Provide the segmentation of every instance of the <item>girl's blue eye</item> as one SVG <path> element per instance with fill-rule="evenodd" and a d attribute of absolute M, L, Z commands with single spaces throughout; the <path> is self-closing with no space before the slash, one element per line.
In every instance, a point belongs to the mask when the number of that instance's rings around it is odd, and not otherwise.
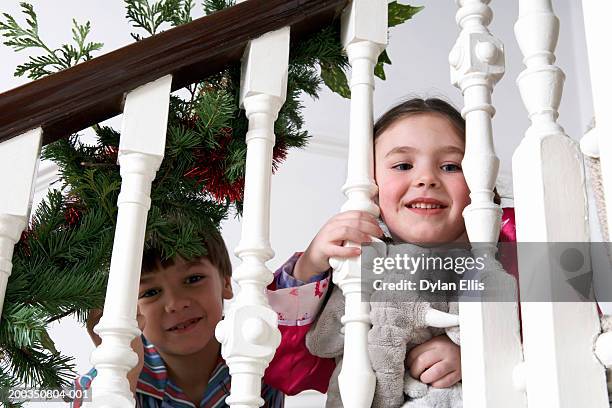
<path fill-rule="evenodd" d="M 413 166 L 411 164 L 407 163 L 401 163 L 394 165 L 392 168 L 397 170 L 404 171 L 410 170 Z"/>
<path fill-rule="evenodd" d="M 190 284 L 198 282 L 203 279 L 204 279 L 204 276 L 200 275 L 193 275 L 186 278 L 185 283 L 186 283 Z"/>
<path fill-rule="evenodd" d="M 460 166 L 456 164 L 445 164 L 441 166 L 441 168 L 442 170 L 448 172 L 457 172 L 462 170 Z"/>
<path fill-rule="evenodd" d="M 160 291 L 159 289 L 153 288 L 154 289 L 149 289 L 142 293 L 139 297 L 139 299 L 151 297 L 156 296 Z"/>

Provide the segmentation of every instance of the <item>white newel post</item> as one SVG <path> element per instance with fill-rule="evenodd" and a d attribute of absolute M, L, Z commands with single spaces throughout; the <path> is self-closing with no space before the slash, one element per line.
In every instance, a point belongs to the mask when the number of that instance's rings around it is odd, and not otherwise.
<path fill-rule="evenodd" d="M 531 124 L 513 157 L 513 168 L 518 242 L 539 242 L 542 260 L 537 269 L 533 267 L 534 250 L 525 253 L 519 245 L 519 265 L 523 300 L 539 300 L 529 298 L 530 282 L 547 282 L 546 287 L 566 287 L 558 284 L 567 279 L 558 266 L 553 248 L 544 247 L 544 243 L 589 241 L 584 169 L 578 143 L 568 137 L 557 120 L 565 75 L 555 64 L 554 51 L 558 40 L 559 22 L 553 11 L 551 0 L 519 0 L 519 17 L 515 27 L 515 34 L 524 57 L 525 69 L 518 77 L 517 83 L 530 118 Z M 584 407 L 608 407 L 605 370 L 593 354 L 594 340 L 601 329 L 595 304 L 588 302 L 537 302 L 521 301 L 526 380 L 528 406 L 557 408 Z M 586 262 L 590 261 L 588 251 L 583 251 Z M 567 299 L 567 293 L 554 293 Z"/>
<path fill-rule="evenodd" d="M 491 119 L 496 112 L 490 101 L 494 86 L 504 74 L 505 68 L 503 44 L 488 31 L 493 14 L 489 6 L 490 0 L 457 0 L 458 10 L 455 19 L 461 30 L 456 43 L 450 53 L 451 82 L 462 91 L 465 103 L 462 114 L 466 121 L 466 148 L 462 166 L 470 192 L 471 203 L 463 212 L 468 235 L 474 256 L 484 256 L 493 259 L 497 250 L 496 245 L 500 231 L 501 209 L 494 201 L 494 189 L 499 167 L 499 160 L 494 151 Z M 460 302 L 461 350 L 464 406 L 472 408 L 526 407 L 524 392 L 512 388 L 512 376 L 514 368 L 522 359 L 518 315 L 518 302 L 487 302 Z"/>
<path fill-rule="evenodd" d="M 387 0 L 354 0 L 344 11 L 342 18 L 342 41 L 345 48 L 352 68 L 350 81 L 351 95 L 348 159 L 347 180 L 342 188 L 347 200 L 340 210 L 344 211 L 355 210 L 366 211 L 378 218 L 379 210 L 371 198 L 378 192 L 374 183 L 373 152 L 373 111 L 374 69 L 379 55 L 384 49 L 387 43 Z M 331 264 L 334 269 L 333 282 L 340 287 L 345 297 L 345 314 L 342 319 L 344 327 L 344 346 L 343 365 L 338 379 L 342 402 L 345 407 L 366 408 L 371 406 L 376 384 L 368 353 L 368 332 L 371 326 L 369 315 L 370 309 L 369 302 L 362 302 L 361 267 L 360 257 L 341 260 L 332 259 Z M 347 245 L 357 246 L 361 243 L 347 243 Z"/>
<path fill-rule="evenodd" d="M 29 217 L 33 192 L 33 185 L 37 170 L 42 138 L 42 130 L 38 128 L 27 132 L 21 135 L 0 143 L 0 189 L 3 193 L 0 202 L 0 314 L 1 316 L 8 281 L 12 270 L 12 260 L 14 245 L 19 241 L 21 234 L 27 225 Z"/>
<path fill-rule="evenodd" d="M 121 190 L 118 199 L 118 214 L 103 316 L 94 331 L 102 338 L 102 344 L 91 354 L 91 360 L 98 373 L 92 385 L 93 407 L 116 408 L 133 407 L 135 403 L 126 375 L 137 363 L 137 356 L 130 346 L 131 340 L 140 333 L 136 319 L 138 292 L 147 215 L 150 205 L 151 184 L 162 161 L 164 154 L 172 76 L 166 76 L 151 83 L 142 86 L 128 93 L 125 103 L 118 158 L 122 180 Z"/>
<path fill-rule="evenodd" d="M 280 342 L 280 332 L 277 327 L 277 315 L 270 307 L 265 293 L 266 287 L 273 279 L 273 273 L 265 264 L 274 254 L 269 241 L 270 197 L 273 149 L 275 142 L 274 123 L 285 100 L 288 70 L 290 28 L 286 27 L 251 41 L 247 47 L 242 64 L 241 101 L 249 121 L 249 128 L 246 136 L 247 152 L 241 240 L 235 252 L 242 262 L 233 275 L 241 288 L 224 319 L 217 327 L 215 336 L 222 344 L 222 355 L 228 364 L 232 380 L 231 394 L 226 400 L 226 404 L 240 408 L 257 408 L 265 403 L 261 397 L 261 379 Z"/>

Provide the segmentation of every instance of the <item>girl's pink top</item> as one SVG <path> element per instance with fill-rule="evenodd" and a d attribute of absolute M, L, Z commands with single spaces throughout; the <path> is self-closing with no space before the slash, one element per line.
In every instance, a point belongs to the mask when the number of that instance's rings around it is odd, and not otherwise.
<path fill-rule="evenodd" d="M 314 319 L 317 315 L 329 286 L 329 276 L 327 275 L 314 282 L 308 283 L 293 287 L 278 288 L 277 283 L 291 274 L 297 260 L 301 253 L 295 253 L 275 274 L 276 279 L 268 288 L 268 299 L 272 307 L 277 313 L 282 339 L 273 359 L 265 373 L 264 379 L 265 383 L 280 390 L 288 395 L 294 395 L 309 388 L 325 393 L 328 387 L 329 380 L 335 367 L 335 361 L 331 359 L 315 357 L 307 349 L 305 343 L 305 337 Z M 516 232 L 514 208 L 503 208 L 499 242 L 516 242 Z M 518 270 L 516 258 L 516 248 L 512 245 L 502 245 L 499 253 L 500 259 L 506 271 L 518 279 Z"/>

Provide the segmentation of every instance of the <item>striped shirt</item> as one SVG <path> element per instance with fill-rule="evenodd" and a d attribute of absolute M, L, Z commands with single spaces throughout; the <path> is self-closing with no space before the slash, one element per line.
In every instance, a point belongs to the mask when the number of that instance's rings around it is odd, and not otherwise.
<path fill-rule="evenodd" d="M 165 364 L 154 345 L 150 343 L 142 336 L 144 347 L 144 365 L 138 380 L 135 398 L 137 408 L 214 408 L 229 407 L 225 402 L 225 398 L 230 395 L 231 379 L 228 366 L 219 354 L 217 364 L 212 373 L 203 397 L 198 406 L 194 405 L 179 387 L 169 378 Z M 285 394 L 263 383 L 261 395 L 264 400 L 263 408 L 283 408 Z M 76 389 L 88 390 L 97 373 L 95 368 L 76 380 Z M 81 401 L 74 401 L 72 407 L 81 408 Z"/>

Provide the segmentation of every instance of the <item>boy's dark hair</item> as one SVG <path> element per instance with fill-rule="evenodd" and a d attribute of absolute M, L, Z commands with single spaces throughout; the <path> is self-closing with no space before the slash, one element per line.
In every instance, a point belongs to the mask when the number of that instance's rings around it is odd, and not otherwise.
<path fill-rule="evenodd" d="M 440 115 L 447 119 L 456 130 L 461 139 L 465 144 L 466 136 L 465 138 L 466 126 L 465 121 L 459 111 L 449 103 L 439 98 L 429 98 L 425 99 L 419 98 L 412 98 L 395 106 L 386 112 L 378 119 L 374 125 L 373 135 L 375 140 L 394 123 L 407 117 L 420 114 L 431 113 Z M 496 188 L 494 188 L 494 202 L 499 205 L 501 202 L 501 198 L 497 192 Z"/>
<path fill-rule="evenodd" d="M 216 229 L 207 233 L 204 243 L 206 250 L 206 254 L 204 258 L 208 259 L 212 265 L 216 267 L 222 277 L 232 276 L 232 267 L 227 248 L 221 235 Z M 141 274 L 150 273 L 161 267 L 166 268 L 174 265 L 174 258 L 162 260 L 161 254 L 157 250 L 153 249 L 144 252 L 142 262 Z"/>

